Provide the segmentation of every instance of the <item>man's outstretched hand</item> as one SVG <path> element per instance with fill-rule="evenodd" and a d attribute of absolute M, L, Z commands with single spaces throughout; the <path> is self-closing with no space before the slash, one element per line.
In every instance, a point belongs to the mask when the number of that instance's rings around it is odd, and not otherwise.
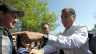
<path fill-rule="evenodd" d="M 43 34 L 34 32 L 22 31 L 24 32 L 18 32 L 10 34 L 13 36 L 21 36 L 22 40 L 24 40 L 24 42 L 29 43 L 33 42 L 34 41 L 43 41 Z"/>

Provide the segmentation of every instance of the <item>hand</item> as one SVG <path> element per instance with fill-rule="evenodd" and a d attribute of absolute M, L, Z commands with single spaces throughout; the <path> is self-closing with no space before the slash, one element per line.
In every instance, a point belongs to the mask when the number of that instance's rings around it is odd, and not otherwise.
<path fill-rule="evenodd" d="M 33 49 L 28 53 L 31 54 L 44 54 L 43 50 L 41 49 L 39 50 Z"/>
<path fill-rule="evenodd" d="M 13 36 L 15 35 L 19 36 L 22 36 L 22 39 L 26 41 L 26 43 L 30 43 L 34 41 L 43 41 L 43 34 L 39 33 L 32 32 L 25 31 L 21 32 L 18 32 L 10 34 Z"/>

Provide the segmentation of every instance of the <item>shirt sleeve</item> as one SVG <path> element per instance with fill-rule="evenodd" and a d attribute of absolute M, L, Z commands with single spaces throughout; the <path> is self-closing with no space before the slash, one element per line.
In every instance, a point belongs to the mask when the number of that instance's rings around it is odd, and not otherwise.
<path fill-rule="evenodd" d="M 47 43 L 48 44 L 58 48 L 59 48 L 63 49 L 61 48 L 69 49 L 74 49 L 79 48 L 87 42 L 88 42 L 88 32 L 86 27 L 84 26 L 80 26 L 82 27 L 79 27 L 75 30 L 74 31 L 72 35 L 68 36 L 59 35 L 58 37 L 50 35 L 49 35 Z"/>
<path fill-rule="evenodd" d="M 49 54 L 55 52 L 57 49 L 54 47 L 50 45 L 45 45 L 42 49 L 44 52 L 44 54 Z"/>

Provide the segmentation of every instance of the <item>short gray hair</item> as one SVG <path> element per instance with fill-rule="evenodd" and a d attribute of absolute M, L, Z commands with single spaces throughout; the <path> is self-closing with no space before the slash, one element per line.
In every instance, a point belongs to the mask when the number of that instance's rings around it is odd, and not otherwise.
<path fill-rule="evenodd" d="M 68 10 L 68 13 L 72 14 L 70 15 L 75 15 L 76 17 L 75 10 L 72 8 L 64 8 L 62 11 L 62 12 Z"/>

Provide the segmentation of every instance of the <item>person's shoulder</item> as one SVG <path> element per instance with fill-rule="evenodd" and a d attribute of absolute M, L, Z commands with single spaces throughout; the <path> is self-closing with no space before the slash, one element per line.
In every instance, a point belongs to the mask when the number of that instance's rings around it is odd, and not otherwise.
<path fill-rule="evenodd" d="M 75 24 L 72 26 L 79 27 L 86 27 L 87 29 L 87 26 L 80 24 Z"/>
<path fill-rule="evenodd" d="M 0 36 L 2 34 L 8 36 L 8 30 L 6 28 L 2 27 L 0 27 Z"/>
<path fill-rule="evenodd" d="M 3 31 L 4 29 L 4 27 L 0 27 L 0 31 Z"/>
<path fill-rule="evenodd" d="M 0 27 L 0 36 L 4 34 L 3 32 L 4 28 L 2 27 Z"/>
<path fill-rule="evenodd" d="M 0 30 L 3 30 L 8 31 L 8 29 L 0 26 Z"/>
<path fill-rule="evenodd" d="M 88 30 L 87 26 L 80 24 L 75 24 L 74 26 L 73 24 L 73 29 L 78 29 L 76 30 L 81 29 L 87 29 Z"/>
<path fill-rule="evenodd" d="M 4 29 L 4 27 L 0 27 L 0 29 Z"/>
<path fill-rule="evenodd" d="M 7 31 L 8 33 L 8 29 L 0 26 L 0 29 L 3 30 Z"/>

